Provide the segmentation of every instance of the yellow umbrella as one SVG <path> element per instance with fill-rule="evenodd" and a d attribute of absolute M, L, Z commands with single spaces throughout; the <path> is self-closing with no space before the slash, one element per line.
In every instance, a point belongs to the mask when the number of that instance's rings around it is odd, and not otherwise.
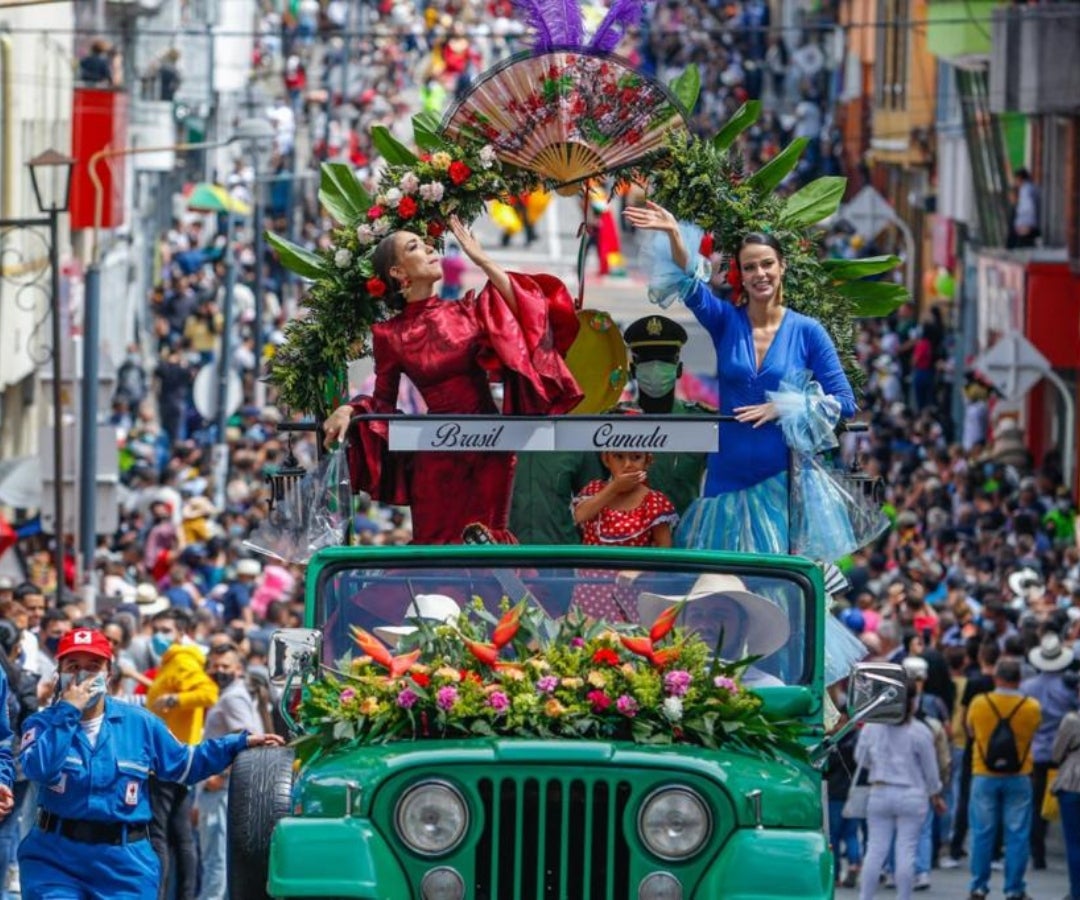
<path fill-rule="evenodd" d="M 231 213 L 237 216 L 245 217 L 251 214 L 251 206 L 235 198 L 222 186 L 202 181 L 194 186 L 187 198 L 187 207 L 190 211 L 221 213 Z"/>

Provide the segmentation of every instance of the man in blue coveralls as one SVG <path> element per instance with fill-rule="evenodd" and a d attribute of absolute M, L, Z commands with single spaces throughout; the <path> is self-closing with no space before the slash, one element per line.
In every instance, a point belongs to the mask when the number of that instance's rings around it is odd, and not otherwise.
<path fill-rule="evenodd" d="M 227 768 L 244 748 L 284 744 L 278 735 L 231 734 L 190 747 L 173 737 L 162 720 L 142 708 L 117 702 L 106 696 L 106 682 L 113 655 L 111 645 L 101 632 L 83 628 L 64 635 L 56 653 L 59 671 L 54 703 L 26 720 L 18 755 L 26 778 L 39 784 L 39 806 L 35 826 L 19 848 L 22 896 L 32 900 L 156 900 L 161 867 L 147 837 L 151 815 L 147 783 L 151 771 L 162 780 L 192 785 Z"/>

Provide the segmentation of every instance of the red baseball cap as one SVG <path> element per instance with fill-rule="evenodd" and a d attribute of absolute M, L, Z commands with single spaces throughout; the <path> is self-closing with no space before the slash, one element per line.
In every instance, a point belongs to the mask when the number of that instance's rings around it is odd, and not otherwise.
<path fill-rule="evenodd" d="M 109 660 L 113 658 L 112 646 L 108 639 L 99 631 L 83 628 L 70 630 L 61 638 L 55 658 L 60 659 L 69 654 L 79 652 L 86 653 Z"/>

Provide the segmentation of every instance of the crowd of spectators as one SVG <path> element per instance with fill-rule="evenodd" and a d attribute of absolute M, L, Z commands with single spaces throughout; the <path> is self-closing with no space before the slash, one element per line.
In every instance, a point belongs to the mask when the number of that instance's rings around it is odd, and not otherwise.
<path fill-rule="evenodd" d="M 251 229 L 233 234 L 237 270 L 233 364 L 245 399 L 228 423 L 229 471 L 222 505 L 212 502 L 212 422 L 200 412 L 192 389 L 203 366 L 214 366 L 223 327 L 227 229 L 221 217 L 188 214 L 160 238 L 161 277 L 150 298 L 152 343 L 134 347 L 119 374 L 112 412 L 121 447 L 122 505 L 119 530 L 101 542 L 92 580 L 97 610 L 92 615 L 70 572 L 57 579 L 41 536 L 26 537 L 16 549 L 25 563 L 25 582 L 0 582 L 0 661 L 10 681 L 13 725 L 51 698 L 56 643 L 74 625 L 100 625 L 113 642 L 121 662 L 109 689 L 115 696 L 143 703 L 169 645 L 158 637 L 167 629 L 176 643 L 199 648 L 246 687 L 256 713 L 270 724 L 264 663 L 271 630 L 303 622 L 302 570 L 257 555 L 244 542 L 266 517 L 266 479 L 293 453 L 302 466 L 315 462 L 314 441 L 300 436 L 291 444 L 275 431 L 281 414 L 256 386 L 258 346 L 271 353 L 291 312 L 294 287 L 272 253 L 256 261 Z M 1060 454 L 1029 460 L 1013 418 L 995 417 L 993 391 L 976 376 L 952 370 L 949 331 L 940 312 L 921 319 L 909 306 L 860 334 L 859 357 L 868 377 L 862 403 L 873 425 L 867 434 L 847 436 L 846 452 L 882 483 L 892 527 L 881 540 L 843 563 L 849 587 L 837 594 L 837 614 L 865 644 L 870 658 L 903 662 L 920 688 L 919 715 L 940 723 L 948 810 L 929 819 L 914 886 L 928 885 L 933 864 L 956 865 L 964 854 L 973 754 L 964 719 L 976 694 L 988 691 L 999 659 L 1015 660 L 1024 670 L 1023 690 L 1042 690 L 1033 655 L 1056 635 L 1068 650 L 1080 635 L 1080 559 L 1071 494 L 1065 487 Z M 282 12 L 272 3 L 261 14 L 254 68 L 273 99 L 266 113 L 277 133 L 270 169 L 279 173 L 309 170 L 325 159 L 347 160 L 364 180 L 378 171 L 370 125 L 385 123 L 404 141 L 412 136 L 407 114 L 422 108 L 441 114 L 477 73 L 521 47 L 520 26 L 506 1 L 383 2 L 371 9 L 334 1 L 301 0 Z M 812 137 L 803 175 L 831 173 L 836 165 L 829 102 L 832 88 L 818 29 L 780 29 L 762 0 L 649 3 L 645 20 L 620 51 L 665 82 L 692 61 L 701 67 L 703 92 L 694 127 L 710 133 L 744 100 L 763 99 L 766 112 L 746 139 L 752 166 L 768 159 L 794 136 Z M 313 247 L 324 239 L 328 223 L 285 178 L 271 186 L 266 225 Z M 1037 793 L 1045 785 L 1053 730 L 1077 698 L 1074 665 L 1060 671 L 1067 690 L 1043 707 L 1031 777 Z M 410 537 L 406 513 L 372 504 L 353 516 L 357 541 L 404 544 Z M 845 857 L 836 870 L 840 884 L 854 885 L 861 861 L 860 832 L 838 820 L 831 834 Z M 0 867 L 13 864 L 15 837 L 34 807 L 24 788 L 18 797 L 22 813 L 0 827 Z M 854 772 L 854 748 L 848 744 L 830 769 L 830 800 L 842 805 Z M 237 200 L 250 201 L 254 173 L 240 161 L 220 181 Z M 1045 831 L 1037 814 L 1030 838 L 1033 865 L 1045 866 Z M 948 411 L 957 379 L 964 379 L 965 419 L 954 423 Z M 190 879 L 190 847 L 183 842 L 176 865 Z M 859 255 L 853 239 L 840 236 L 836 252 Z M 255 291 L 262 289 L 264 315 L 256 319 Z"/>

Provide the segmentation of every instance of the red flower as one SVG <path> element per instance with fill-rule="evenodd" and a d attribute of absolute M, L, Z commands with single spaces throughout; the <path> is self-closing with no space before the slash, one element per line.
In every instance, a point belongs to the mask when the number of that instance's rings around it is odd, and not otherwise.
<path fill-rule="evenodd" d="M 450 179 L 454 185 L 459 186 L 465 182 L 471 176 L 472 172 L 468 165 L 461 161 L 454 161 L 450 166 L 448 172 Z"/>
<path fill-rule="evenodd" d="M 633 146 L 640 142 L 642 138 L 642 132 L 638 129 L 633 129 L 625 133 L 624 140 L 628 146 Z"/>
<path fill-rule="evenodd" d="M 483 664 L 489 666 L 494 666 L 498 658 L 498 648 L 493 644 L 478 642 L 463 638 L 462 641 L 473 657 Z"/>
<path fill-rule="evenodd" d="M 659 669 L 663 669 L 677 661 L 681 652 L 679 647 L 669 647 L 662 650 L 653 652 L 649 658 L 653 665 Z"/>
<path fill-rule="evenodd" d="M 420 161 L 427 163 L 431 161 L 431 153 L 424 153 L 419 156 Z"/>
<path fill-rule="evenodd" d="M 368 219 L 373 221 L 381 217 L 386 213 L 383 207 L 379 205 L 374 205 L 369 208 L 367 215 Z"/>
<path fill-rule="evenodd" d="M 501 648 L 511 641 L 519 629 L 521 617 L 524 611 L 524 603 L 519 603 L 503 615 L 497 624 L 492 636 L 492 642 L 496 648 Z"/>
<path fill-rule="evenodd" d="M 737 264 L 734 260 L 730 260 L 728 266 L 727 281 L 731 288 L 734 300 L 738 300 L 742 292 L 743 286 L 742 287 L 741 273 Z"/>
<path fill-rule="evenodd" d="M 674 604 L 662 612 L 657 618 L 652 626 L 649 636 L 651 641 L 655 644 L 667 636 L 673 628 L 678 615 L 681 610 L 682 604 Z"/>
<path fill-rule="evenodd" d="M 703 256 L 707 257 L 711 256 L 714 250 L 714 239 L 712 233 L 706 232 L 702 238 L 699 247 L 699 253 Z"/>
<path fill-rule="evenodd" d="M 620 99 L 623 104 L 632 104 L 636 99 L 637 93 L 633 88 L 625 87 L 620 92 Z"/>
<path fill-rule="evenodd" d="M 609 708 L 611 704 L 611 699 L 602 691 L 598 690 L 594 690 L 587 693 L 586 698 L 590 703 L 591 707 L 594 712 L 602 712 Z"/>
<path fill-rule="evenodd" d="M 384 296 L 387 290 L 387 286 L 381 279 L 376 276 L 369 279 L 366 283 L 366 290 L 369 295 L 376 298 Z"/>
<path fill-rule="evenodd" d="M 622 635 L 619 639 L 625 648 L 636 655 L 651 659 L 653 652 L 652 641 L 647 637 L 634 637 Z"/>
<path fill-rule="evenodd" d="M 420 687 L 425 688 L 430 685 L 430 676 L 422 672 L 415 672 L 410 675 L 413 681 Z"/>
<path fill-rule="evenodd" d="M 437 238 L 443 234 L 445 230 L 443 223 L 437 220 L 431 220 L 427 226 L 427 233 L 430 237 Z"/>
<path fill-rule="evenodd" d="M 411 218 L 416 214 L 418 207 L 416 201 L 410 196 L 405 196 L 399 202 L 397 210 L 401 218 L 406 220 Z"/>
<path fill-rule="evenodd" d="M 619 656 L 612 648 L 600 648 L 592 655 L 592 663 L 599 665 L 604 665 L 615 666 L 619 665 Z"/>

